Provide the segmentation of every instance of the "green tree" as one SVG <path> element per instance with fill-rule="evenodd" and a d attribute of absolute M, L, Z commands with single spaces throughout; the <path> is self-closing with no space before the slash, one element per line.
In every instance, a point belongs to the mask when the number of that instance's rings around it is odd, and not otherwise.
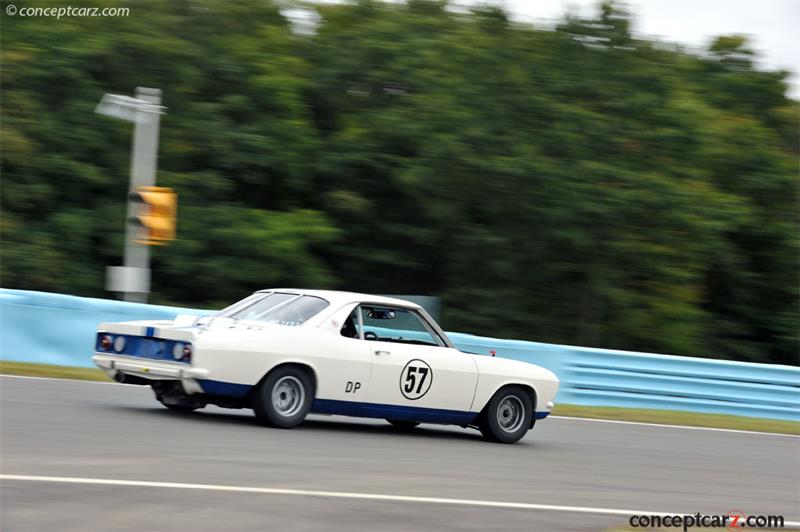
<path fill-rule="evenodd" d="M 415 0 L 403 4 L 366 0 L 333 4 L 290 3 L 319 13 L 319 24 L 312 34 L 296 33 L 280 9 L 291 4 L 257 0 L 173 0 L 132 6 L 128 18 L 0 17 L 2 96 L 0 252 L 3 286 L 103 296 L 104 267 L 121 262 L 131 125 L 94 115 L 92 109 L 103 92 L 130 93 L 136 85 L 160 87 L 169 110 L 162 122 L 158 181 L 180 195 L 178 241 L 153 250 L 154 301 L 216 308 L 257 288 L 279 285 L 327 287 L 382 293 L 424 293 L 443 297 L 445 327 L 480 334 L 595 346 L 797 364 L 798 326 L 798 103 L 787 98 L 786 73 L 760 70 L 745 38 L 723 35 L 701 54 L 632 36 L 630 15 L 613 3 L 602 4 L 596 18 L 568 17 L 553 31 L 515 23 L 500 9 L 485 5 L 467 13 L 450 10 L 445 1 Z"/>

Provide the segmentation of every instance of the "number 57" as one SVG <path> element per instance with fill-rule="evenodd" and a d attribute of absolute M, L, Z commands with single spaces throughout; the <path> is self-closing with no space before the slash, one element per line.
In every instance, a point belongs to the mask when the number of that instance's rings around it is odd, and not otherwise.
<path fill-rule="evenodd" d="M 424 367 L 420 367 L 410 366 L 407 372 L 405 381 L 404 390 L 407 393 L 413 393 L 417 394 L 421 392 L 428 374 L 428 368 Z M 419 375 L 419 382 L 417 382 L 417 375 Z M 416 391 L 414 391 L 415 385 L 416 387 Z"/>

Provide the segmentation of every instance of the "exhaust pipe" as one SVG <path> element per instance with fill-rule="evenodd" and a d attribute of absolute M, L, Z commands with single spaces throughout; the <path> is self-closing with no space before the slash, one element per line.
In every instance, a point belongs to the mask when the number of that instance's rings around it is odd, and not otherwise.
<path fill-rule="evenodd" d="M 132 375 L 125 374 L 121 372 L 117 372 L 113 377 L 115 381 L 123 384 L 140 385 L 149 385 L 153 382 L 151 380 L 136 376 Z"/>

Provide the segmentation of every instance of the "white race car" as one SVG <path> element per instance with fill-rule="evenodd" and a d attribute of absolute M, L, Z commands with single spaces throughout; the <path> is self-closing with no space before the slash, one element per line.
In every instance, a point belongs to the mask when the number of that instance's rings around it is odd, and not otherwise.
<path fill-rule="evenodd" d="M 399 428 L 410 429 L 421 423 L 451 424 L 478 428 L 488 440 L 507 443 L 518 441 L 538 420 L 548 416 L 560 382 L 554 374 L 542 367 L 518 361 L 458 351 L 435 321 L 419 305 L 399 299 L 336 291 L 273 289 L 259 291 L 210 317 L 179 316 L 173 321 L 142 321 L 100 324 L 92 361 L 120 383 L 151 385 L 160 403 L 173 410 L 190 411 L 212 404 L 232 408 L 253 408 L 258 419 L 268 426 L 286 428 L 300 424 L 309 412 L 385 419 Z"/>

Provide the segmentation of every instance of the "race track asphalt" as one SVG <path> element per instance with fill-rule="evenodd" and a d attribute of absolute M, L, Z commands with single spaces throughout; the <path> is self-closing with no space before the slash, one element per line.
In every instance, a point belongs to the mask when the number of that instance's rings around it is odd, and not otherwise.
<path fill-rule="evenodd" d="M 0 425 L 0 474 L 0 528 L 4 531 L 123 531 L 356 530 L 385 531 L 430 530 L 601 530 L 627 525 L 628 516 L 564 508 L 511 508 L 429 501 L 386 500 L 307 494 L 303 491 L 316 491 L 527 503 L 542 505 L 696 514 L 725 514 L 734 509 L 749 514 L 780 514 L 788 521 L 800 521 L 800 437 L 553 418 L 540 422 L 518 445 L 486 444 L 477 431 L 427 425 L 409 433 L 399 432 L 383 421 L 314 416 L 295 430 L 276 430 L 258 426 L 251 412 L 208 408 L 190 415 L 173 414 L 155 401 L 149 388 L 88 382 L 0 377 L 2 405 Z M 296 494 L 255 493 L 157 486 L 85 484 L 84 478 L 303 490 Z M 69 477 L 69 484 L 7 477 Z"/>

